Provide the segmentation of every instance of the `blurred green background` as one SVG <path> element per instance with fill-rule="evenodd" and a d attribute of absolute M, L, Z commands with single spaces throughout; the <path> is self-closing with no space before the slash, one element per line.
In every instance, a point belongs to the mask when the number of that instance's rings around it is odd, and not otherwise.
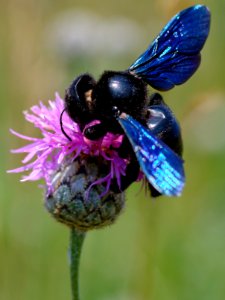
<path fill-rule="evenodd" d="M 22 112 L 39 101 L 53 98 L 56 90 L 63 96 L 65 89 L 73 78 L 82 72 L 88 71 L 98 77 L 104 69 L 121 70 L 126 69 L 143 50 L 173 15 L 185 7 L 199 3 L 194 1 L 164 0 L 121 1 L 59 0 L 9 0 L 1 2 L 0 17 L 0 99 L 1 103 L 0 116 L 1 124 L 0 141 L 0 299 L 33 300 L 51 300 L 70 299 L 70 287 L 68 265 L 68 249 L 69 229 L 51 219 L 43 207 L 43 191 L 37 187 L 37 183 L 19 183 L 20 175 L 6 175 L 6 170 L 19 166 L 22 156 L 9 154 L 10 149 L 24 145 L 24 142 L 10 135 L 8 129 L 12 128 L 29 136 L 38 134 L 23 118 Z M 202 52 L 202 63 L 200 69 L 187 83 L 164 94 L 166 101 L 172 108 L 180 121 L 183 130 L 185 167 L 186 167 L 187 183 L 182 197 L 173 199 L 162 197 L 154 201 L 146 197 L 138 184 L 131 187 L 127 193 L 126 209 L 114 226 L 90 232 L 85 242 L 81 263 L 81 291 L 82 299 L 89 300 L 181 300 L 225 300 L 225 85 L 225 20 L 224 16 L 225 0 L 208 0 L 203 3 L 208 5 L 212 13 L 212 20 L 210 36 Z"/>

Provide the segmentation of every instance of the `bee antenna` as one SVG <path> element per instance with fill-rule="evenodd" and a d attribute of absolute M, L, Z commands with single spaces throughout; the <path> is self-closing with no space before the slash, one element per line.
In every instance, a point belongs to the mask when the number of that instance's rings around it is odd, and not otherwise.
<path fill-rule="evenodd" d="M 70 141 L 72 141 L 72 139 L 68 136 L 63 127 L 63 121 L 62 120 L 63 114 L 66 110 L 66 108 L 64 108 L 60 115 L 60 124 L 61 130 L 65 137 L 68 137 L 66 138 Z"/>

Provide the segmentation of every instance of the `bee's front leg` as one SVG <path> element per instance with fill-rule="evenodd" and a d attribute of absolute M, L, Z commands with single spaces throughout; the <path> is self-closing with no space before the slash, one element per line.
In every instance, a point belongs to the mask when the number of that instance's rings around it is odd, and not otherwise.
<path fill-rule="evenodd" d="M 97 124 L 89 126 L 84 130 L 84 136 L 88 139 L 94 141 L 99 139 L 103 137 L 107 132 L 106 126 L 105 126 L 104 122 L 102 122 Z"/>

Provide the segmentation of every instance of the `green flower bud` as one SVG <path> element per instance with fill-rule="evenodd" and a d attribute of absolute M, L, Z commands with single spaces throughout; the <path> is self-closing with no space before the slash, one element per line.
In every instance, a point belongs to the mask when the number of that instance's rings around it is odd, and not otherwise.
<path fill-rule="evenodd" d="M 112 224 L 120 214 L 124 206 L 125 200 L 124 193 L 116 194 L 109 190 L 107 192 L 103 197 L 102 193 L 107 190 L 105 184 L 99 183 L 94 184 L 91 188 L 89 188 L 91 184 L 104 177 L 108 174 L 108 169 L 107 164 L 101 157 L 85 157 L 82 159 L 80 155 L 72 164 L 62 166 L 60 170 L 56 172 L 52 177 L 51 185 L 52 187 L 52 192 L 47 194 L 45 200 L 45 206 L 52 216 L 59 221 L 69 226 L 77 229 L 83 231 L 101 227 Z"/>

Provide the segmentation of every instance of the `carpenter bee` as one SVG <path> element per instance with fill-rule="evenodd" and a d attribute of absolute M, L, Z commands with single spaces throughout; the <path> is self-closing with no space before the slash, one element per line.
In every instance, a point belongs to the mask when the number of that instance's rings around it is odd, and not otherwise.
<path fill-rule="evenodd" d="M 200 52 L 208 36 L 210 24 L 210 13 L 207 7 L 202 5 L 195 5 L 180 12 L 174 16 L 143 54 L 125 71 L 105 71 L 97 82 L 89 73 L 82 74 L 75 79 L 66 91 L 65 100 L 65 107 L 60 119 L 62 131 L 66 137 L 70 139 L 63 128 L 62 115 L 65 110 L 72 119 L 78 123 L 86 138 L 96 141 L 109 132 L 116 134 L 124 134 L 124 139 L 118 151 L 121 157 L 128 158 L 130 162 L 127 167 L 126 174 L 122 180 L 120 190 L 116 184 L 112 184 L 111 190 L 119 193 L 127 188 L 129 184 L 136 180 L 141 169 L 149 183 L 152 196 L 157 196 L 161 194 L 172 196 L 176 196 L 181 194 L 185 181 L 182 154 L 182 141 L 180 127 L 173 113 L 164 101 L 160 94 L 156 93 L 149 96 L 147 90 L 148 85 L 159 91 L 165 91 L 183 83 L 189 79 L 199 67 L 201 58 Z M 97 124 L 86 127 L 92 120 L 100 120 Z"/>

